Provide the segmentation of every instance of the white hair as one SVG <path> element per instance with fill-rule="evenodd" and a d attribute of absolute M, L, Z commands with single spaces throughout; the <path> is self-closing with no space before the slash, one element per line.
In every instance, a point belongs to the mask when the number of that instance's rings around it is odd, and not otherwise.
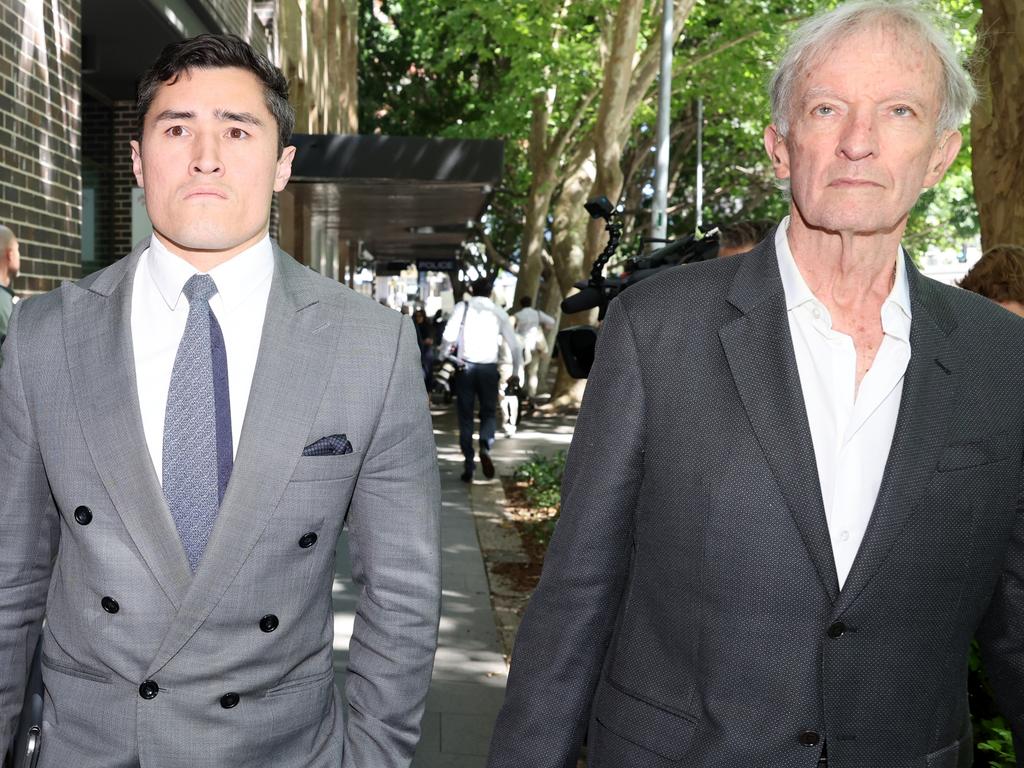
<path fill-rule="evenodd" d="M 977 92 L 971 77 L 962 64 L 956 50 L 934 16 L 923 8 L 916 0 L 855 0 L 840 5 L 833 10 L 818 14 L 802 24 L 792 35 L 789 44 L 770 81 L 769 90 L 772 122 L 782 136 L 787 136 L 795 82 L 800 74 L 840 40 L 862 30 L 884 24 L 896 27 L 930 46 L 939 60 L 943 77 L 941 92 L 942 105 L 938 116 L 936 128 L 937 134 L 958 128 L 966 119 L 977 97 Z"/>

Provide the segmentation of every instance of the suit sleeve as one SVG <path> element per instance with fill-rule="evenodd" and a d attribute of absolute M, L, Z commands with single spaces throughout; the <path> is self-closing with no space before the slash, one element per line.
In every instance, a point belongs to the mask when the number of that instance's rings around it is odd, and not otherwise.
<path fill-rule="evenodd" d="M 488 768 L 574 768 L 626 579 L 632 545 L 634 510 L 643 475 L 644 399 L 637 348 L 625 307 L 618 299 L 611 304 L 598 341 L 595 358 L 571 444 L 563 480 L 561 514 L 546 557 L 540 583 L 529 604 L 517 636 L 506 695 L 491 742 Z"/>
<path fill-rule="evenodd" d="M 10 746 L 21 710 L 29 665 L 40 630 L 59 529 L 56 511 L 49 489 L 23 385 L 19 348 L 18 319 L 25 304 L 18 304 L 12 316 L 9 335 L 3 346 L 5 359 L 0 369 L 0 533 L 0 759 Z"/>
<path fill-rule="evenodd" d="M 1024 468 L 1022 468 L 1020 489 L 1018 494 L 1015 525 L 1011 531 L 1002 573 L 992 600 L 977 635 L 981 648 L 985 669 L 994 690 L 999 708 L 1012 730 L 1018 768 L 1024 768 Z"/>
<path fill-rule="evenodd" d="M 403 318 L 398 336 L 397 352 L 382 410 L 355 488 L 349 514 L 349 538 L 354 582 L 359 592 L 346 686 L 348 707 L 343 768 L 396 768 L 409 765 L 417 743 L 436 647 L 440 608 L 440 487 L 432 425 L 422 378 L 414 328 L 408 318 Z"/>

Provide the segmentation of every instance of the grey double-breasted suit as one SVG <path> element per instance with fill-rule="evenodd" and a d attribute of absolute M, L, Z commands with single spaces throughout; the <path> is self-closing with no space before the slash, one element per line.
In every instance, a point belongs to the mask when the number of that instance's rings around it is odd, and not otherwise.
<path fill-rule="evenodd" d="M 193 577 L 151 463 L 140 420 L 133 361 L 130 319 L 132 277 L 144 244 L 130 256 L 94 275 L 17 306 L 0 377 L 0 751 L 7 746 L 21 700 L 26 660 L 45 610 L 43 661 L 45 696 L 41 768 L 56 768 L 396 767 L 408 765 L 415 746 L 435 649 L 439 610 L 439 486 L 431 424 L 419 370 L 415 331 L 400 315 L 311 272 L 278 250 L 260 351 L 231 479 L 201 565 Z M 334 682 L 332 593 L 336 539 L 347 518 L 358 602 L 343 712 Z M 321 437 L 345 433 L 354 450 L 346 455 L 303 457 L 303 448 Z"/>
<path fill-rule="evenodd" d="M 589 721 L 588 764 L 593 768 L 815 768 L 826 746 L 830 768 L 956 768 L 969 765 L 972 754 L 966 687 L 968 647 L 977 630 L 1000 703 L 1019 743 L 1024 735 L 1024 501 L 1021 494 L 1024 412 L 1024 322 L 985 299 L 925 278 L 907 261 L 912 309 L 911 352 L 892 444 L 872 517 L 846 582 L 839 588 L 774 247 L 773 235 L 748 254 L 673 270 L 632 287 L 613 303 L 606 318 L 566 467 L 561 514 L 539 585 L 524 618 L 514 650 L 507 696 L 492 742 L 489 768 L 565 768 L 572 766 Z"/>

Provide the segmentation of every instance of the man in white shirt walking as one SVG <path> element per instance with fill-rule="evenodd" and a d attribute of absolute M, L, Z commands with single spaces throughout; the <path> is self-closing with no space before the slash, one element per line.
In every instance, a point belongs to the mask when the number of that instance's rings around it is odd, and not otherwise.
<path fill-rule="evenodd" d="M 540 310 L 533 307 L 531 297 L 524 296 L 520 298 L 520 310 L 513 315 L 516 332 L 522 346 L 525 371 L 524 389 L 527 397 L 532 399 L 536 396 L 538 385 L 538 371 L 543 357 L 548 351 L 546 335 L 555 326 L 555 319 Z"/>
<path fill-rule="evenodd" d="M 489 768 L 556 768 L 573 764 L 585 733 L 592 768 L 700 766 L 967 768 L 973 752 L 966 685 L 969 644 L 977 636 L 995 693 L 1024 763 L 1024 507 L 1024 322 L 985 299 L 921 276 L 900 245 L 910 211 L 922 190 L 937 184 L 961 148 L 958 127 L 969 113 L 975 91 L 948 38 L 922 8 L 908 0 L 863 0 L 840 5 L 803 23 L 782 56 L 771 85 L 772 119 L 763 139 L 776 176 L 790 184 L 790 216 L 748 254 L 668 270 L 624 291 L 608 308 L 567 462 L 560 515 L 540 581 L 518 632 L 505 701 L 492 742 Z"/>
<path fill-rule="evenodd" d="M 460 360 L 460 369 L 456 375 L 454 387 L 460 435 L 460 447 L 464 457 L 464 468 L 460 479 L 466 483 L 472 482 L 475 469 L 475 453 L 473 441 L 474 407 L 479 402 L 479 433 L 480 461 L 485 478 L 494 478 L 495 470 L 489 454 L 495 438 L 499 379 L 498 361 L 500 342 L 503 337 L 511 351 L 513 360 L 513 376 L 521 380 L 523 365 L 522 351 L 508 315 L 490 297 L 493 283 L 485 277 L 474 281 L 470 287 L 470 298 L 456 306 L 444 329 L 442 341 L 448 353 Z"/>

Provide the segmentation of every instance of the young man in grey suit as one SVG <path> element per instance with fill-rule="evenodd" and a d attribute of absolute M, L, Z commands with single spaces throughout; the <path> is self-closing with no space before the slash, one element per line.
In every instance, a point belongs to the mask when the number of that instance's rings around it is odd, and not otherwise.
<path fill-rule="evenodd" d="M 386 768 L 410 765 L 434 657 L 439 613 L 439 483 L 429 413 L 423 396 L 414 328 L 406 319 L 310 271 L 276 248 L 267 236 L 271 196 L 287 184 L 294 148 L 286 146 L 294 120 L 283 75 L 238 38 L 205 36 L 169 46 L 139 84 L 138 139 L 131 146 L 137 182 L 143 187 L 155 234 L 124 259 L 89 278 L 19 304 L 13 316 L 0 383 L 0 750 L 8 746 L 22 696 L 26 664 L 42 619 L 44 703 L 40 768 L 226 768 Z M 336 540 L 347 519 L 358 603 L 343 707 L 334 683 L 332 591 Z"/>
<path fill-rule="evenodd" d="M 791 183 L 790 215 L 751 253 L 671 270 L 625 291 L 608 311 L 567 465 L 560 522 L 515 645 L 507 696 L 493 738 L 489 768 L 569 768 L 586 733 L 590 768 L 963 768 L 973 760 L 966 683 L 969 644 L 977 632 L 991 680 L 1024 764 L 1024 512 L 1022 489 L 1024 321 L 992 303 L 922 276 L 899 246 L 909 212 L 922 189 L 936 184 L 956 156 L 974 91 L 951 46 L 920 8 L 903 0 L 840 5 L 799 30 L 772 81 L 773 119 L 764 140 L 777 177 Z"/>

